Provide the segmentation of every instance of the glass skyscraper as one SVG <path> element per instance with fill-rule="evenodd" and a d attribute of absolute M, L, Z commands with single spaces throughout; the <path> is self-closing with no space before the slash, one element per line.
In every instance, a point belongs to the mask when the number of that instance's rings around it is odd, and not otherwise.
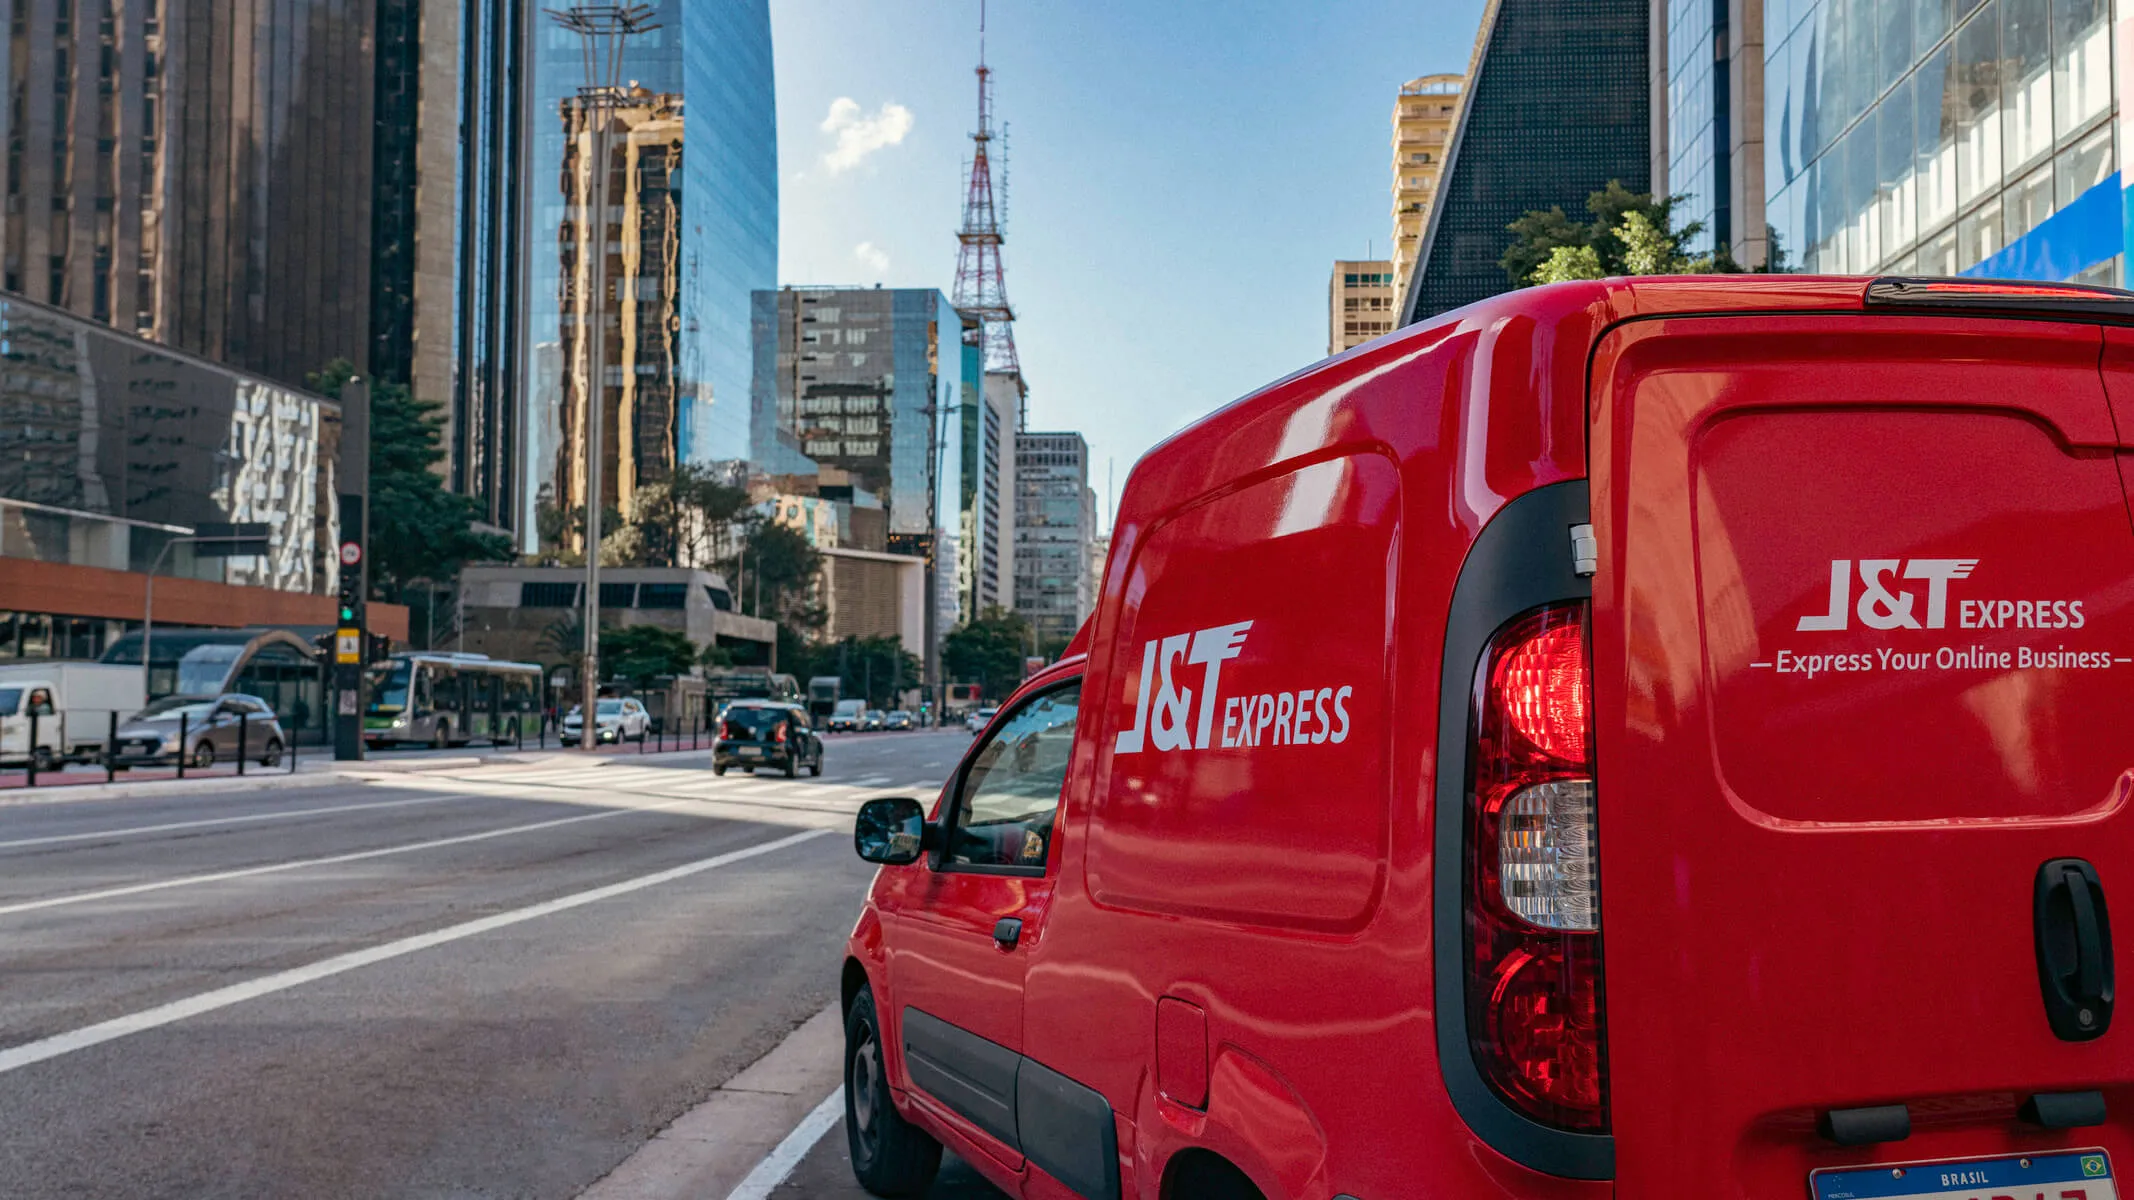
<path fill-rule="evenodd" d="M 2124 220 L 2117 164 L 2110 0 L 1692 0 L 1669 0 L 1666 192 L 1689 195 L 1685 215 L 1711 220 L 1715 209 L 1736 208 L 1735 228 L 1769 226 L 1791 269 L 1844 274 L 1965 275 L 2117 283 L 2123 278 Z M 1733 140 L 1756 157 L 1762 185 L 1727 193 L 1703 148 L 1723 145 L 1728 124 L 1762 132 L 1760 146 Z M 1710 49 L 1729 24 L 1720 14 L 1761 34 L 1731 44 L 1759 52 L 1754 63 L 1736 63 L 1732 79 L 1756 84 L 1733 94 L 1711 85 Z M 1737 162 L 1732 180 L 1754 180 Z"/>
<path fill-rule="evenodd" d="M 750 294 L 775 285 L 777 256 L 777 162 L 769 0 L 660 0 L 657 28 L 630 40 L 623 62 L 622 86 L 680 99 L 683 129 L 679 190 L 679 302 L 675 375 L 675 457 L 689 463 L 741 459 L 749 456 L 751 353 Z M 543 17 L 534 33 L 533 108 L 527 175 L 530 255 L 522 368 L 529 412 L 522 454 L 526 473 L 523 529 L 535 530 L 540 507 L 559 503 L 557 462 L 566 449 L 563 267 L 572 219 L 565 189 L 568 119 L 565 104 L 585 81 L 580 38 Z M 606 321 L 619 320 L 611 290 Z"/>

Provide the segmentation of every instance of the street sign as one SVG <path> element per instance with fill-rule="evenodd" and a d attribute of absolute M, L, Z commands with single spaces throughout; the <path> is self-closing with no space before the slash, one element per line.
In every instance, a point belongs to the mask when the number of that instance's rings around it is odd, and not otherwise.
<path fill-rule="evenodd" d="M 340 561 L 343 565 L 352 567 L 360 563 L 362 556 L 362 548 L 356 541 L 348 541 L 342 543 L 339 549 L 339 555 Z"/>
<path fill-rule="evenodd" d="M 336 639 L 336 664 L 356 664 L 361 662 L 362 636 L 360 630 L 344 628 L 337 631 Z"/>
<path fill-rule="evenodd" d="M 193 536 L 194 553 L 197 557 L 218 558 L 259 556 L 269 553 L 270 525 L 264 522 L 213 522 L 196 525 Z"/>

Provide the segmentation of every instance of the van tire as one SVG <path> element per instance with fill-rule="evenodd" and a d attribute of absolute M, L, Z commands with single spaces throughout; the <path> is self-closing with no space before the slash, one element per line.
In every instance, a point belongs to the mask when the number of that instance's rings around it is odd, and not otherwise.
<path fill-rule="evenodd" d="M 30 758 L 34 770 L 38 773 L 44 773 L 51 772 L 57 769 L 57 760 L 49 747 L 38 746 L 32 749 Z"/>
<path fill-rule="evenodd" d="M 861 987 L 846 1012 L 844 1064 L 845 1127 L 855 1178 L 870 1194 L 883 1197 L 917 1197 L 924 1194 L 938 1173 L 942 1148 L 939 1142 L 906 1120 L 896 1111 L 884 1070 L 881 1027 L 870 987 Z"/>

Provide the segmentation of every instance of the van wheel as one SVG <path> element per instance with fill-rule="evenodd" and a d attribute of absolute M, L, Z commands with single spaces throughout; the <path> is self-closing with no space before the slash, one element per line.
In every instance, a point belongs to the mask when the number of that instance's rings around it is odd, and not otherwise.
<path fill-rule="evenodd" d="M 902 1118 L 895 1108 L 884 1071 L 881 1030 L 871 989 L 863 987 L 854 998 L 846 1017 L 846 1041 L 844 1066 L 845 1122 L 855 1178 L 868 1192 L 881 1197 L 913 1197 L 923 1195 L 938 1172 L 942 1148 L 939 1142 Z"/>
<path fill-rule="evenodd" d="M 39 773 L 44 773 L 54 771 L 56 767 L 56 760 L 51 748 L 39 746 L 34 748 L 31 754 L 31 758 L 34 769 Z"/>

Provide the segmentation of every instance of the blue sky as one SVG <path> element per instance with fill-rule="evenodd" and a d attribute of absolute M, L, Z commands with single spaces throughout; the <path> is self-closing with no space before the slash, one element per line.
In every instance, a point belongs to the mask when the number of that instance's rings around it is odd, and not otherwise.
<path fill-rule="evenodd" d="M 995 71 L 996 119 L 1009 125 L 1007 279 L 1035 428 L 1081 430 L 1093 446 L 1092 485 L 1107 508 L 1107 459 L 1121 488 L 1136 457 L 1173 431 L 1242 394 L 1324 356 L 1327 278 L 1333 258 L 1388 252 L 1391 112 L 1398 84 L 1421 74 L 1466 69 L 1482 0 L 991 0 L 986 57 Z M 776 59 L 781 181 L 780 282 L 952 288 L 976 84 L 977 0 L 771 0 Z"/>

